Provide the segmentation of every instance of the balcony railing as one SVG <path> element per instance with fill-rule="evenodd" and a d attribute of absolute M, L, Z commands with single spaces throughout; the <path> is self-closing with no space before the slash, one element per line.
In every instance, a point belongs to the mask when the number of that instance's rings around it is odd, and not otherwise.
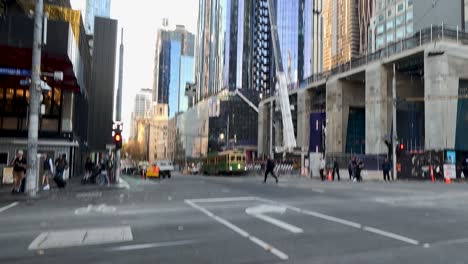
<path fill-rule="evenodd" d="M 316 82 L 324 80 L 332 76 L 334 76 L 368 64 L 372 62 L 387 58 L 393 55 L 399 54 L 408 50 L 441 40 L 457 41 L 457 43 L 468 44 L 468 33 L 455 29 L 447 28 L 443 26 L 433 26 L 421 30 L 410 37 L 388 45 L 387 46 L 372 53 L 353 58 L 349 62 L 337 66 L 328 71 L 315 74 L 300 82 L 299 88 L 305 88 Z"/>

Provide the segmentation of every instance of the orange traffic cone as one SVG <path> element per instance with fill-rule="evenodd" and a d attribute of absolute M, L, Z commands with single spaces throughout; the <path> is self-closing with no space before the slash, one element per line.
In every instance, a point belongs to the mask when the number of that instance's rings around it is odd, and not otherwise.
<path fill-rule="evenodd" d="M 327 177 L 328 181 L 332 181 L 332 174 L 331 170 L 328 170 L 328 176 Z"/>
<path fill-rule="evenodd" d="M 451 184 L 451 178 L 447 177 L 445 179 L 445 183 L 447 184 Z"/>

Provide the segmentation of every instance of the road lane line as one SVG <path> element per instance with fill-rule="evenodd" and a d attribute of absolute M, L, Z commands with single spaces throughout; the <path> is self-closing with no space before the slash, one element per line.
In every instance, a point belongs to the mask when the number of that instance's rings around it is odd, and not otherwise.
<path fill-rule="evenodd" d="M 357 229 L 361 229 L 362 225 L 358 223 L 335 217 L 323 214 L 316 212 L 306 210 L 302 210 L 301 213 L 319 218 L 333 222 L 341 224 L 352 227 Z"/>
<path fill-rule="evenodd" d="M 0 213 L 5 211 L 13 207 L 14 207 L 19 204 L 18 202 L 14 202 L 6 206 L 0 208 Z"/>
<path fill-rule="evenodd" d="M 389 232 L 382 230 L 366 226 L 362 228 L 364 229 L 363 230 L 377 234 L 397 240 L 410 244 L 414 245 L 418 245 L 420 244 L 419 241 L 406 237 Z"/>
<path fill-rule="evenodd" d="M 276 256 L 282 260 L 287 260 L 289 259 L 288 255 L 287 255 L 263 241 L 254 236 L 250 236 L 249 239 L 251 241 L 261 247 L 265 250 L 272 253 L 272 254 Z"/>
<path fill-rule="evenodd" d="M 256 197 L 223 197 L 219 198 L 211 198 L 193 199 L 189 200 L 196 203 L 216 203 L 225 202 L 244 201 L 251 201 L 256 200 Z"/>
<path fill-rule="evenodd" d="M 227 227 L 236 233 L 240 235 L 245 238 L 249 239 L 251 241 L 282 260 L 286 260 L 289 258 L 288 255 L 272 246 L 260 239 L 256 237 L 251 235 L 246 231 L 233 224 L 227 220 L 215 215 L 206 209 L 196 204 L 195 200 L 185 200 L 185 202 L 194 208 L 202 212 L 211 218 Z M 253 197 L 248 200 L 256 200 Z M 234 200 L 237 201 L 239 200 Z"/>
<path fill-rule="evenodd" d="M 123 246 L 113 247 L 108 249 L 108 251 L 126 251 L 137 250 L 153 248 L 176 246 L 178 246 L 185 245 L 197 243 L 199 241 L 193 240 L 184 240 L 180 241 L 166 242 L 155 243 L 139 244 Z"/>

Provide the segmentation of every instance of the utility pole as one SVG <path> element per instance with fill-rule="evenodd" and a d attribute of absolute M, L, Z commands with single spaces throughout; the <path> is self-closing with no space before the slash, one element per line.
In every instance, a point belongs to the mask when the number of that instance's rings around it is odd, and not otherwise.
<path fill-rule="evenodd" d="M 116 111 L 116 120 L 117 122 L 121 122 L 121 118 L 122 98 L 123 66 L 124 47 L 123 42 L 123 29 L 122 27 L 121 34 L 120 54 L 119 57 L 119 78 L 117 94 Z M 116 149 L 115 172 L 115 179 L 116 183 L 119 183 L 120 179 L 120 167 L 121 153 L 121 149 Z"/>
<path fill-rule="evenodd" d="M 35 12 L 34 27 L 32 59 L 32 69 L 31 84 L 29 90 L 30 97 L 29 100 L 29 111 L 28 134 L 28 140 L 27 161 L 28 165 L 26 181 L 26 191 L 30 197 L 34 197 L 37 195 L 38 183 L 38 161 L 37 157 L 38 147 L 39 109 L 40 92 L 41 60 L 42 31 L 43 27 L 43 0 L 36 0 Z"/>
<path fill-rule="evenodd" d="M 393 118 L 393 126 L 392 151 L 392 158 L 393 170 L 393 174 L 396 180 L 398 179 L 397 172 L 396 147 L 396 142 L 398 138 L 397 135 L 397 118 L 396 109 L 397 105 L 396 94 L 396 67 L 394 63 L 393 65 L 393 70 L 392 91 L 392 102 L 393 106 L 392 110 Z"/>

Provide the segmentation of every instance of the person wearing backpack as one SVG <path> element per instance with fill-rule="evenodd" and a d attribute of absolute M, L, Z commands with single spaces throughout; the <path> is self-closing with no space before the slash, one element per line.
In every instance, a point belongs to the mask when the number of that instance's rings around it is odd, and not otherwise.
<path fill-rule="evenodd" d="M 50 190 L 49 179 L 54 173 L 54 166 L 52 160 L 48 155 L 46 152 L 45 157 L 43 164 L 43 173 L 42 180 L 43 190 L 46 191 Z"/>

